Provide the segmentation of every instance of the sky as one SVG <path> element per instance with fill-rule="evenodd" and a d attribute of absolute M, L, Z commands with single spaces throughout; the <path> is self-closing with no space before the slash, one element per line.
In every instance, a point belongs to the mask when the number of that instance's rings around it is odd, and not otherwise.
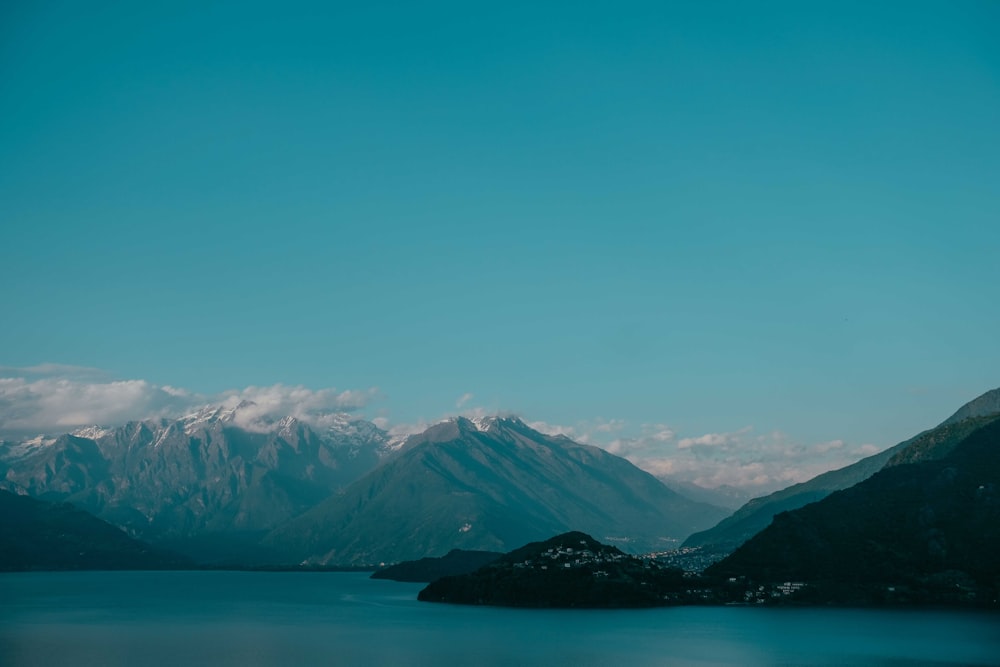
<path fill-rule="evenodd" d="M 257 397 L 289 410 L 345 409 L 401 431 L 456 414 L 508 413 L 704 484 L 776 485 L 847 463 L 912 436 L 1000 382 L 1000 2 L 884 2 L 344 3 L 178 2 L 5 2 L 0 13 L 0 430 L 46 430 L 183 411 L 195 402 Z"/>

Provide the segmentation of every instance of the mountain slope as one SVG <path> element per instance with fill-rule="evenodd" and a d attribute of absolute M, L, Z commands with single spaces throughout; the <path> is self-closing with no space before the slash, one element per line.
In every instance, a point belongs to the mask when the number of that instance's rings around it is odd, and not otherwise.
<path fill-rule="evenodd" d="M 942 424 L 948 424 L 960 422 L 973 417 L 985 417 L 996 414 L 1000 414 L 1000 387 L 986 392 L 963 406 Z"/>
<path fill-rule="evenodd" d="M 752 500 L 714 527 L 690 536 L 683 545 L 688 547 L 706 546 L 723 550 L 732 550 L 768 526 L 776 514 L 799 508 L 823 498 L 836 491 L 848 488 L 870 477 L 887 465 L 895 465 L 913 457 L 941 456 L 976 427 L 976 423 L 966 418 L 971 417 L 983 418 L 1000 412 L 1000 388 L 986 393 L 962 407 L 954 415 L 937 426 L 895 446 L 843 468 L 825 473 L 807 481 Z"/>
<path fill-rule="evenodd" d="M 863 482 L 796 511 L 777 515 L 775 522 L 728 557 L 707 570 L 708 574 L 723 576 L 744 576 L 771 581 L 792 580 L 830 582 L 855 585 L 902 584 L 928 591 L 946 601 L 977 586 L 997 587 L 1000 575 L 1000 417 L 966 419 L 975 426 L 942 457 L 889 466 Z"/>
<path fill-rule="evenodd" d="M 119 529 L 68 504 L 53 504 L 0 490 L 0 570 L 123 569 L 158 569 L 189 566 L 184 559 L 158 551 L 147 545 L 131 538 Z"/>
<path fill-rule="evenodd" d="M 515 418 L 493 418 L 476 422 L 461 418 L 434 426 L 409 440 L 401 453 L 352 486 L 269 535 L 264 543 L 270 548 L 281 549 L 289 560 L 344 564 L 407 560 L 443 554 L 452 549 L 506 551 L 515 546 L 569 530 L 581 529 L 632 550 L 661 549 L 725 515 L 725 510 L 684 498 L 629 462 L 597 448 L 579 444 L 561 436 L 544 436 Z"/>
<path fill-rule="evenodd" d="M 731 515 L 712 528 L 691 535 L 684 543 L 685 547 L 710 546 L 721 548 L 734 548 L 765 528 L 777 513 L 798 508 L 827 496 L 833 492 L 853 485 L 869 477 L 883 467 L 893 454 L 907 443 L 902 443 L 896 447 L 865 458 L 852 465 L 822 474 L 805 482 L 796 484 L 763 497 L 752 499 Z"/>
<path fill-rule="evenodd" d="M 252 406 L 244 404 L 234 409 L 208 408 L 181 419 L 132 422 L 116 429 L 86 429 L 51 440 L 41 440 L 0 448 L 0 456 L 6 469 L 0 487 L 44 499 L 71 502 L 147 541 L 162 544 L 204 560 L 245 559 L 252 555 L 246 550 L 269 530 L 307 509 L 364 475 L 378 464 L 387 445 L 387 435 L 368 422 L 344 420 L 337 428 L 321 434 L 294 418 L 247 426 L 241 419 L 241 410 Z"/>

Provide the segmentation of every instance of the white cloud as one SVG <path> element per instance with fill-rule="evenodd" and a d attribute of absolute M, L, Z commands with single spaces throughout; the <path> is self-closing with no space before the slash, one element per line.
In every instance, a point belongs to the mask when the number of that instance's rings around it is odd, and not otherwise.
<path fill-rule="evenodd" d="M 610 419 L 612 420 L 602 421 L 597 423 L 593 426 L 593 430 L 600 432 L 607 433 L 617 432 L 625 428 L 626 422 L 620 419 Z"/>
<path fill-rule="evenodd" d="M 69 379 L 42 379 L 32 380 L 17 377 L 13 378 L 0 378 L 0 432 L 58 432 L 85 425 L 122 423 L 131 419 L 148 418 L 178 414 L 191 407 L 191 397 L 178 395 L 176 391 L 168 391 L 142 380 L 99 382 L 86 382 Z"/>
<path fill-rule="evenodd" d="M 575 427 L 548 423 L 543 421 L 529 421 L 525 423 L 533 429 L 547 435 L 563 435 L 573 439 L 577 439 L 577 431 Z"/>
<path fill-rule="evenodd" d="M 853 450 L 853 454 L 859 458 L 867 457 L 879 452 L 883 449 L 873 444 L 863 444 Z"/>
<path fill-rule="evenodd" d="M 732 444 L 740 441 L 742 437 L 751 431 L 753 428 L 748 426 L 734 432 L 726 433 L 710 433 L 695 437 L 684 438 L 679 441 L 677 447 L 680 449 L 687 449 L 700 446 L 707 447 L 713 447 Z"/>
<path fill-rule="evenodd" d="M 254 403 L 236 413 L 237 422 L 250 428 L 266 419 L 290 415 L 320 427 L 332 425 L 338 413 L 358 411 L 379 395 L 376 389 L 361 390 L 311 389 L 301 386 L 276 385 L 264 387 L 253 386 L 216 395 L 204 395 L 168 385 L 159 386 L 143 380 L 98 381 L 72 377 L 38 378 L 19 377 L 0 377 L 0 433 L 12 434 L 59 433 L 90 425 L 117 425 L 128 421 L 162 417 L 178 417 L 207 405 L 233 407 L 245 401 Z M 35 367 L 54 371 L 64 367 L 48 364 Z"/>
<path fill-rule="evenodd" d="M 474 398 L 474 394 L 466 392 L 456 401 L 455 405 L 456 409 L 461 409 L 465 405 L 473 398 Z"/>
<path fill-rule="evenodd" d="M 837 439 L 824 443 L 817 444 L 812 448 L 818 453 L 825 453 L 844 448 L 845 444 L 844 440 Z"/>
<path fill-rule="evenodd" d="M 657 442 L 668 442 L 673 440 L 676 434 L 674 430 L 665 424 L 653 424 L 651 425 L 643 425 L 643 430 L 648 433 L 650 438 Z"/>
<path fill-rule="evenodd" d="M 627 427 L 627 422 L 620 419 L 609 419 L 598 418 L 573 425 L 552 424 L 544 421 L 526 421 L 528 426 L 548 435 L 563 435 L 583 444 L 599 444 L 592 441 L 601 439 L 601 447 L 607 449 L 611 444 L 604 441 L 610 434 L 619 432 Z"/>
<path fill-rule="evenodd" d="M 755 433 L 751 426 L 728 432 L 716 432 L 678 437 L 676 430 L 667 424 L 658 422 L 644 423 L 635 428 L 620 419 L 585 422 L 571 426 L 549 424 L 545 422 L 529 422 L 530 426 L 546 433 L 562 433 L 578 441 L 596 445 L 627 459 L 637 466 L 655 475 L 692 483 L 708 488 L 729 485 L 760 495 L 809 479 L 821 473 L 848 465 L 880 449 L 871 445 L 852 447 L 843 440 L 832 440 L 812 445 L 798 441 L 781 431 Z"/>
<path fill-rule="evenodd" d="M 252 386 L 239 390 L 228 391 L 210 401 L 231 408 L 243 403 L 250 403 L 235 413 L 234 420 L 239 426 L 251 430 L 264 430 L 266 421 L 285 416 L 291 416 L 318 427 L 329 427 L 335 423 L 339 414 L 356 411 L 366 405 L 379 394 L 376 389 L 370 389 L 365 391 L 328 389 L 313 390 L 300 385 L 296 386 L 278 384 L 264 387 Z"/>
<path fill-rule="evenodd" d="M 812 445 L 800 442 L 779 430 L 757 435 L 750 426 L 733 432 L 713 433 L 683 438 L 677 442 L 677 449 L 662 456 L 652 456 L 644 459 L 634 456 L 628 457 L 637 465 L 655 474 L 672 476 L 709 488 L 729 484 L 761 495 L 803 481 L 828 471 L 846 466 L 877 452 L 880 448 L 869 445 L 851 449 L 845 441 L 838 439 Z"/>

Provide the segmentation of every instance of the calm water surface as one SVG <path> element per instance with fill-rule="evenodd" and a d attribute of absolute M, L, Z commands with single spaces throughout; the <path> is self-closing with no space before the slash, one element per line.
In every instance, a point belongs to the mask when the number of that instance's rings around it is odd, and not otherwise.
<path fill-rule="evenodd" d="M 153 573 L 58 573 L 0 574 L 0 667 L 69 665 L 90 666 L 201 665 L 242 666 L 344 665 L 443 666 L 457 665 L 566 667 L 677 665 L 879 665 L 897 667 L 916 665 L 1000 665 L 1000 615 L 962 612 L 728 608 L 679 608 L 626 611 L 544 611 L 450 606 L 415 602 L 420 585 L 371 580 L 364 573 L 157 572 Z"/>

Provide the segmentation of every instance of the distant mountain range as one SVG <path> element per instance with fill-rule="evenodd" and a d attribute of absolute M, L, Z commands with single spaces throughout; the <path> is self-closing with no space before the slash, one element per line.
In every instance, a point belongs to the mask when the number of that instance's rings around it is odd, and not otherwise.
<path fill-rule="evenodd" d="M 247 565 L 307 563 L 321 565 L 372 564 L 441 555 L 452 549 L 504 550 L 574 528 L 584 528 L 633 551 L 674 547 L 688 534 L 717 522 L 728 511 L 686 498 L 623 459 L 564 437 L 542 435 L 516 418 L 452 419 L 400 443 L 370 422 L 343 417 L 321 432 L 292 417 L 264 422 L 244 418 L 256 412 L 250 403 L 229 409 L 207 408 L 179 419 L 132 422 L 116 428 L 89 428 L 56 437 L 0 444 L 0 488 L 46 500 L 68 502 L 126 530 L 129 535 L 192 557 L 202 563 Z"/>
<path fill-rule="evenodd" d="M 285 561 L 340 564 L 409 560 L 429 555 L 441 555 L 454 548 L 474 550 L 503 551 L 571 529 L 582 529 L 634 552 L 674 547 L 693 530 L 710 525 L 726 514 L 724 509 L 686 499 L 626 460 L 593 446 L 582 445 L 562 436 L 545 436 L 514 417 L 471 420 L 460 417 L 437 425 L 407 441 L 402 451 L 359 481 L 269 534 L 263 544 L 282 553 Z"/>
<path fill-rule="evenodd" d="M 400 442 L 369 422 L 338 415 L 321 430 L 293 418 L 259 420 L 253 405 L 203 409 L 180 419 L 132 422 L 116 428 L 88 428 L 57 437 L 0 443 L 0 488 L 20 495 L 3 497 L 15 522 L 22 516 L 86 518 L 66 502 L 114 525 L 94 523 L 82 533 L 119 528 L 111 538 L 136 538 L 204 564 L 313 566 L 374 565 L 443 555 L 455 549 L 501 552 L 578 529 L 632 553 L 667 550 L 688 536 L 687 545 L 707 544 L 730 550 L 743 544 L 716 572 L 749 572 L 761 577 L 842 576 L 856 554 L 864 554 L 865 564 L 854 569 L 868 582 L 891 573 L 912 581 L 956 571 L 959 582 L 980 581 L 993 571 L 969 553 L 976 550 L 997 561 L 994 487 L 999 483 L 992 446 L 1000 420 L 1000 389 L 973 400 L 940 425 L 873 457 L 746 504 L 734 514 L 676 492 L 624 459 L 561 436 L 543 435 L 515 417 L 454 418 Z M 71 556 L 80 539 L 69 529 L 51 534 L 66 536 L 68 548 L 54 547 L 51 553 Z M 123 555 L 151 550 L 150 546 L 120 542 Z M 58 504 L 30 511 L 27 495 Z M 39 567 L 59 561 L 38 557 Z M 65 567 L 85 567 L 69 558 Z"/>
<path fill-rule="evenodd" d="M 794 485 L 763 497 L 751 500 L 717 525 L 707 530 L 693 534 L 683 544 L 687 547 L 706 547 L 723 551 L 731 551 L 767 527 L 777 514 L 799 508 L 822 499 L 836 491 L 848 488 L 867 479 L 883 468 L 911 460 L 921 452 L 932 451 L 942 454 L 964 438 L 975 428 L 975 423 L 969 418 L 987 417 L 1000 414 L 1000 388 L 985 393 L 962 407 L 953 415 L 939 425 L 893 447 L 843 468 L 825 473 L 805 482 Z"/>
<path fill-rule="evenodd" d="M 272 557 L 257 545 L 263 535 L 370 472 L 393 449 L 388 434 L 367 421 L 342 418 L 322 433 L 292 417 L 269 422 L 255 421 L 247 427 L 241 413 L 252 412 L 253 404 L 245 403 L 230 409 L 211 407 L 179 419 L 132 422 L 116 428 L 87 428 L 51 439 L 40 438 L 0 445 L 0 488 L 47 500 L 68 502 L 127 530 L 133 536 L 183 552 L 201 561 L 268 562 Z"/>

